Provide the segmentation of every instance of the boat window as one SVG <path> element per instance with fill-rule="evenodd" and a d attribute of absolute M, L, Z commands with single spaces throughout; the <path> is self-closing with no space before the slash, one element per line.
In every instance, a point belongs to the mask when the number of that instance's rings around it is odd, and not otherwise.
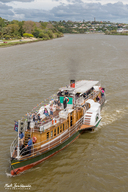
<path fill-rule="evenodd" d="M 51 131 L 51 138 L 53 138 L 53 131 Z"/>
<path fill-rule="evenodd" d="M 54 136 L 56 136 L 56 129 L 54 129 Z"/>
<path fill-rule="evenodd" d="M 64 123 L 63 125 L 63 132 L 64 130 Z"/>
<path fill-rule="evenodd" d="M 57 134 L 59 134 L 59 126 L 57 129 Z"/>
<path fill-rule="evenodd" d="M 47 132 L 47 141 L 49 138 L 49 132 Z"/>
<path fill-rule="evenodd" d="M 62 124 L 60 127 L 60 132 L 62 132 Z"/>

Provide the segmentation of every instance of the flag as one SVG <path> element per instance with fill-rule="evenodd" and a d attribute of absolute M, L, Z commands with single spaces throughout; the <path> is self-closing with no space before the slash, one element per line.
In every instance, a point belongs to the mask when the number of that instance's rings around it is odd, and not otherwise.
<path fill-rule="evenodd" d="M 15 121 L 14 129 L 17 133 L 18 131 L 18 123 L 19 122 Z"/>

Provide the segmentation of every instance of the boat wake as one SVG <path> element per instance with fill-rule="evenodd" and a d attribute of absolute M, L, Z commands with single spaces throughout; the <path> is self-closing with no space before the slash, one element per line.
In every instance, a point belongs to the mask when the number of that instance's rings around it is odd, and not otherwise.
<path fill-rule="evenodd" d="M 13 177 L 10 173 L 6 172 L 5 172 L 7 177 Z"/>
<path fill-rule="evenodd" d="M 106 104 L 109 100 L 106 100 L 105 103 Z"/>
<path fill-rule="evenodd" d="M 24 172 L 16 174 L 17 175 L 11 175 L 11 173 L 7 172 L 5 172 L 7 177 L 16 177 L 22 175 L 20 174 L 24 174 Z"/>
<path fill-rule="evenodd" d="M 103 126 L 111 124 L 117 120 L 121 119 L 127 112 L 127 108 L 126 107 L 121 109 L 116 109 L 110 110 L 110 109 L 106 107 L 105 109 L 105 106 L 101 113 L 102 119 L 98 127 L 98 128 L 102 128 Z"/>

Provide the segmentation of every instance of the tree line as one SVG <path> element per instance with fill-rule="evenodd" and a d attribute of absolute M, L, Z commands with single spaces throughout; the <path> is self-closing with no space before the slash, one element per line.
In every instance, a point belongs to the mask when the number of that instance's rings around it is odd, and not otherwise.
<path fill-rule="evenodd" d="M 27 21 L 19 21 L 17 20 L 9 21 L 0 17 L 0 39 L 7 39 L 5 40 L 13 39 L 21 39 L 23 37 L 29 37 L 43 38 L 41 39 L 46 40 L 63 36 L 63 35 L 51 22 L 47 22 L 39 21 L 41 22 Z"/>

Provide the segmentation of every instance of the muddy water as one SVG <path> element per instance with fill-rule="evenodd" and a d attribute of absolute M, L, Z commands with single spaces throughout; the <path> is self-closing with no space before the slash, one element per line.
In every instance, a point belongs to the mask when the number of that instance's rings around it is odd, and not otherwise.
<path fill-rule="evenodd" d="M 0 126 L 0 133 L 1 137 L 0 147 L 1 151 L 0 156 L 0 184 L 1 191 L 23 191 L 23 189 L 13 188 L 15 184 L 20 185 L 31 185 L 30 189 L 24 189 L 24 191 L 66 192 L 86 192 L 123 192 L 128 191 L 128 103 L 128 38 L 124 36 L 91 35 L 65 35 L 65 37 L 59 39 L 11 47 L 0 49 Z M 99 80 L 106 89 L 106 102 L 102 111 L 102 120 L 98 128 L 93 132 L 81 135 L 75 142 L 59 153 L 36 167 L 29 170 L 17 177 L 10 177 L 7 171 L 9 164 L 9 148 L 11 143 L 16 136 L 16 132 L 13 130 L 14 124 L 14 120 L 18 120 L 44 99 L 55 93 L 59 87 L 64 86 L 69 83 L 69 80 L 74 78 L 77 79 L 88 79 Z M 6 184 L 11 185 L 9 189 L 4 188 Z"/>

